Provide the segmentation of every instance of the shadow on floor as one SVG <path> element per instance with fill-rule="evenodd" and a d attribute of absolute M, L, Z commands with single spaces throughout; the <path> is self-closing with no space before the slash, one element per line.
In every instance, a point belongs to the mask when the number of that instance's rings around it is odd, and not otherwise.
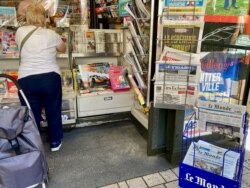
<path fill-rule="evenodd" d="M 147 156 L 147 142 L 138 132 L 135 126 L 130 121 L 111 123 L 92 127 L 79 128 L 73 129 L 64 133 L 63 144 L 59 152 L 50 152 L 49 144 L 46 140 L 46 132 L 42 133 L 49 169 L 49 184 L 45 187 L 52 188 L 60 187 L 65 188 L 94 188 L 137 177 L 168 169 L 172 167 L 165 158 L 165 155 Z"/>

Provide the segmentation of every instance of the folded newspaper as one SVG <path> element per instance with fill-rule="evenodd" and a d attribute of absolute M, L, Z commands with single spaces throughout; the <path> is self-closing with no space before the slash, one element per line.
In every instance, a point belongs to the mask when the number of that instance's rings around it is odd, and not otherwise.
<path fill-rule="evenodd" d="M 235 177 L 238 162 L 240 154 L 236 152 L 223 148 L 216 146 L 204 141 L 200 140 L 197 142 L 193 142 L 190 146 L 183 161 L 183 163 L 196 167 L 201 169 L 230 179 L 234 179 Z"/>

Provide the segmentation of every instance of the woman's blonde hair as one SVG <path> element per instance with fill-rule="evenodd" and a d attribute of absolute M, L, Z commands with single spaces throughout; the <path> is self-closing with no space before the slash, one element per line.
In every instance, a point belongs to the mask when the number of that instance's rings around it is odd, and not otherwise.
<path fill-rule="evenodd" d="M 46 20 L 46 12 L 42 4 L 35 2 L 36 3 L 32 3 L 27 7 L 26 16 L 26 20 L 28 24 L 37 26 L 41 26 L 41 27 L 45 26 Z"/>

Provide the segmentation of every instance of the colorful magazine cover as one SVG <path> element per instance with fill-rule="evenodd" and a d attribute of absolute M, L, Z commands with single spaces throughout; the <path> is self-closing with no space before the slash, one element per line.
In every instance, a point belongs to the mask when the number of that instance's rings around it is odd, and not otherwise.
<path fill-rule="evenodd" d="M 109 72 L 110 64 L 106 62 L 97 62 L 99 63 L 95 63 L 80 65 L 78 65 L 79 70 L 82 82 L 83 82 L 83 87 L 84 89 L 97 88 L 105 88 L 109 87 L 110 83 L 109 78 Z"/>
<path fill-rule="evenodd" d="M 18 24 L 17 23 L 16 11 L 15 7 L 6 7 L 0 6 L 0 26 L 15 26 L 15 28 Z"/>
<path fill-rule="evenodd" d="M 129 16 L 129 14 L 127 10 L 126 11 L 125 7 L 128 3 L 129 6 L 133 6 L 132 3 L 132 1 L 130 0 L 119 0 L 118 5 L 118 12 L 120 17 L 124 17 Z"/>
<path fill-rule="evenodd" d="M 195 0 L 197 1 L 190 0 L 192 1 L 186 0 L 164 0 L 164 5 L 163 5 L 167 10 L 170 14 L 189 14 L 194 15 L 198 14 L 199 15 L 203 15 L 205 11 L 206 4 L 206 0 Z"/>
<path fill-rule="evenodd" d="M 221 102 L 238 103 L 236 104 L 242 103 L 243 95 L 245 88 L 244 84 L 248 76 L 249 64 L 247 64 L 246 60 L 244 55 L 240 53 L 227 53 L 221 52 L 215 51 L 217 52 L 202 52 L 200 61 L 201 65 L 201 72 L 199 88 L 199 99 L 201 100 L 208 101 Z"/>
<path fill-rule="evenodd" d="M 57 27 L 69 27 L 69 20 L 68 16 L 69 12 L 69 6 L 67 5 L 58 5 L 56 12 L 54 16 L 54 22 L 55 22 Z"/>

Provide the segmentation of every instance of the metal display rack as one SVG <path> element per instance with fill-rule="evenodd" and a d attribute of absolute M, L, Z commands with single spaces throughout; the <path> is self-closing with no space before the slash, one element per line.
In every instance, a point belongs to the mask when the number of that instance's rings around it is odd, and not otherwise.
<path fill-rule="evenodd" d="M 196 150 L 194 148 L 193 159 L 193 165 L 189 165 L 182 162 L 180 162 L 179 167 L 179 187 L 186 188 L 190 187 L 195 188 L 207 187 L 230 188 L 232 187 L 237 188 L 241 187 L 241 183 L 243 171 L 243 164 L 245 155 L 245 151 L 246 139 L 248 132 L 248 128 L 247 113 L 245 113 L 242 118 L 242 134 L 243 132 L 242 142 L 239 144 L 237 144 L 233 147 L 228 147 L 226 151 L 223 156 L 222 163 L 222 174 L 220 175 L 201 169 L 195 166 L 195 160 L 197 156 Z M 192 133 L 195 133 L 197 125 L 196 126 L 197 121 L 189 121 L 186 125 L 182 137 L 182 156 L 183 158 L 189 146 L 194 145 L 196 141 L 206 139 L 205 137 L 190 137 L 186 130 L 191 130 Z M 229 151 L 233 151 L 239 153 L 239 158 L 236 167 L 235 176 L 232 180 L 224 176 L 225 160 L 226 155 Z"/>

